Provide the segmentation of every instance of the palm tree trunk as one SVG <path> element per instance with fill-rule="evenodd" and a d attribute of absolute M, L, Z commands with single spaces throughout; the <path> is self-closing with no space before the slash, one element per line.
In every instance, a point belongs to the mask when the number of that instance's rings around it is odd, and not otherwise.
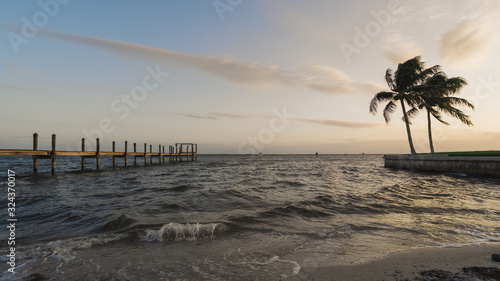
<path fill-rule="evenodd" d="M 406 126 L 407 134 L 410 147 L 411 153 L 413 155 L 417 154 L 414 148 L 411 134 L 410 127 L 407 114 L 406 113 L 405 107 L 403 99 L 401 99 L 401 104 L 403 112 L 404 118 L 404 119 Z"/>
<path fill-rule="evenodd" d="M 428 129 L 429 141 L 431 153 L 433 153 L 435 152 L 434 149 L 432 136 L 431 125 L 431 116 L 429 111 L 427 111 L 428 125 Z"/>

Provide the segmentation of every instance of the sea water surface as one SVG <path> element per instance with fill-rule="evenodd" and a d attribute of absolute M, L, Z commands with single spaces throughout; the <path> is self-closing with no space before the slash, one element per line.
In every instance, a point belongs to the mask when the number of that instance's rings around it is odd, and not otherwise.
<path fill-rule="evenodd" d="M 0 244 L 0 267 L 2 280 L 21 280 L 34 273 L 51 280 L 291 280 L 299 276 L 303 278 L 320 266 L 353 264 L 383 257 L 389 253 L 427 247 L 454 247 L 500 241 L 500 179 L 471 177 L 461 174 L 425 173 L 384 168 L 382 155 L 265 155 L 261 156 L 227 155 L 199 155 L 199 161 L 146 166 L 112 168 L 109 160 L 103 160 L 101 171 L 94 171 L 94 162 L 87 160 L 88 171 L 80 172 L 79 160 L 68 158 L 57 159 L 57 176 L 50 176 L 50 162 L 40 161 L 40 175 L 31 176 L 31 159 L 24 157 L 0 157 L 0 170 L 2 178 L 4 224 Z M 16 274 L 8 272 L 7 217 L 7 168 L 16 171 Z"/>

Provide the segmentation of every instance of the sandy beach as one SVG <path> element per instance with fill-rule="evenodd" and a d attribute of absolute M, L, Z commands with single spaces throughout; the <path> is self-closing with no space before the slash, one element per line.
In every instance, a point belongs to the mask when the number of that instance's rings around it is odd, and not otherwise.
<path fill-rule="evenodd" d="M 300 271 L 297 280 L 369 280 L 373 281 L 382 280 L 454 280 L 452 279 L 443 279 L 427 277 L 427 279 L 423 278 L 420 273 L 424 271 L 437 270 L 450 272 L 454 274 L 460 272 L 466 267 L 476 267 L 497 268 L 496 277 L 493 277 L 474 280 L 499 280 L 500 262 L 496 262 L 491 258 L 492 254 L 496 254 L 500 253 L 500 243 L 491 243 L 478 246 L 468 246 L 460 248 L 448 248 L 422 249 L 411 251 L 391 254 L 386 258 L 362 264 L 330 267 L 320 267 L 311 272 Z M 469 279 L 457 279 L 460 280 L 471 280 Z M 463 274 L 458 276 L 468 276 Z"/>

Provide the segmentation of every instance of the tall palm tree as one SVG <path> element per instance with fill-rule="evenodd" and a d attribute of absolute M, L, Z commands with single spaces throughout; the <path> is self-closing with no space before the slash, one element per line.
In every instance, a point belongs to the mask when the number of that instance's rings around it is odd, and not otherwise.
<path fill-rule="evenodd" d="M 450 124 L 442 119 L 440 112 L 443 112 L 452 116 L 469 126 L 473 125 L 469 116 L 462 111 L 453 106 L 465 106 L 474 109 L 474 106 L 465 99 L 452 96 L 459 93 L 460 91 L 467 83 L 465 79 L 461 77 L 448 78 L 444 72 L 440 71 L 426 78 L 421 85 L 414 88 L 414 94 L 415 98 L 420 100 L 418 105 L 414 107 L 407 112 L 408 117 L 412 118 L 416 116 L 420 110 L 425 109 L 427 113 L 428 129 L 429 142 L 431 153 L 435 152 L 432 138 L 431 115 L 440 122 L 446 125 Z"/>
<path fill-rule="evenodd" d="M 401 105 L 403 113 L 403 118 L 406 125 L 406 128 L 411 154 L 416 154 L 415 147 L 414 149 L 410 128 L 410 124 L 405 106 L 405 102 L 409 107 L 414 107 L 418 106 L 419 102 L 418 96 L 410 94 L 414 92 L 414 88 L 418 86 L 429 76 L 437 72 L 439 68 L 437 65 L 426 70 L 420 56 L 418 56 L 403 63 L 399 64 L 395 73 L 389 68 L 386 72 L 385 79 L 391 91 L 383 91 L 376 94 L 370 103 L 370 111 L 374 116 L 377 112 L 377 109 L 380 102 L 387 102 L 383 112 L 386 123 L 390 123 L 390 116 L 397 108 L 398 101 Z"/>

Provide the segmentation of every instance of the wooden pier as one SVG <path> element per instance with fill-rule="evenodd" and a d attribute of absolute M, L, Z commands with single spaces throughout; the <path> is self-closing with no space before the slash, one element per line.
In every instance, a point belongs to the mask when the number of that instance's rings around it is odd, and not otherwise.
<path fill-rule="evenodd" d="M 136 143 L 133 144 L 133 152 L 128 152 L 128 142 L 124 141 L 124 152 L 116 152 L 115 140 L 112 143 L 112 152 L 100 151 L 100 141 L 98 137 L 96 140 L 96 151 L 85 151 L 85 139 L 82 137 L 81 151 L 56 151 L 56 135 L 52 134 L 52 146 L 51 150 L 38 150 L 38 134 L 34 132 L 33 137 L 33 150 L 9 149 L 0 149 L 0 156 L 32 156 L 33 162 L 33 173 L 38 175 L 38 160 L 44 159 L 48 159 L 52 161 L 52 175 L 55 175 L 56 163 L 56 158 L 62 156 L 72 156 L 81 158 L 81 170 L 85 170 L 85 161 L 88 157 L 96 159 L 96 169 L 100 170 L 100 157 L 112 157 L 112 165 L 116 168 L 116 158 L 124 158 L 124 166 L 127 166 L 129 157 L 133 157 L 135 166 L 137 166 L 137 158 L 144 158 L 144 166 L 148 165 L 148 156 L 149 158 L 149 165 L 153 165 L 153 158 L 158 158 L 157 164 L 166 163 L 166 158 L 169 162 L 198 161 L 198 149 L 197 144 L 191 143 L 177 143 L 173 146 L 169 144 L 168 148 L 168 152 L 165 152 L 165 146 L 159 145 L 158 152 L 153 152 L 153 145 L 149 145 L 149 152 L 147 152 L 147 143 L 144 143 L 144 147 L 143 152 L 138 152 Z"/>

